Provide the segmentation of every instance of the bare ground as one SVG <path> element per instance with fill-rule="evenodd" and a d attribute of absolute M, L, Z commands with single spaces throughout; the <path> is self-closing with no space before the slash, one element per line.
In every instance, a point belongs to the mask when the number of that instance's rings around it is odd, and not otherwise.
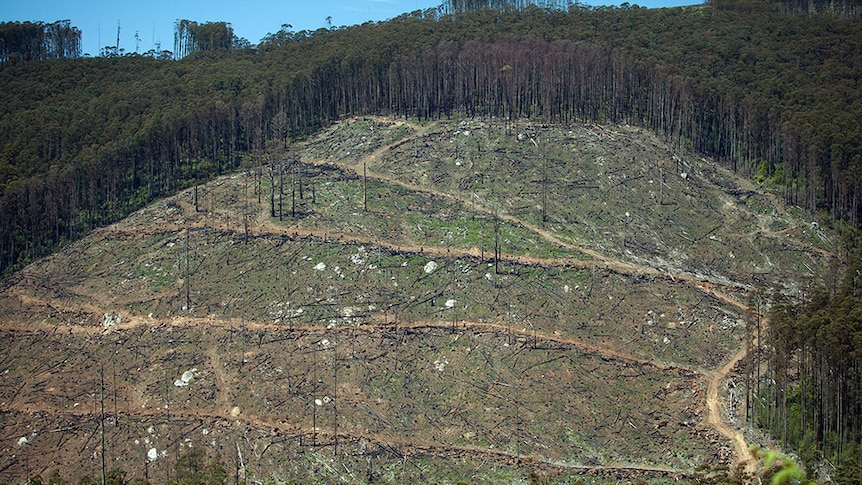
<path fill-rule="evenodd" d="M 263 169 L 226 177 L 200 189 L 202 212 L 195 211 L 190 190 L 161 202 L 8 278 L 0 298 L 4 351 L 0 364 L 1 483 L 56 469 L 96 475 L 102 453 L 135 475 L 170 480 L 170 462 L 191 446 L 203 446 L 239 473 L 350 482 L 465 479 L 492 483 L 532 471 L 555 477 L 582 475 L 606 480 L 693 477 L 699 463 L 740 464 L 751 474 L 757 467 L 740 432 L 723 421 L 718 387 L 746 353 L 739 324 L 750 311 L 742 300 L 753 279 L 782 278 L 788 269 L 739 260 L 763 247 L 759 239 L 782 238 L 780 260 L 810 268 L 829 255 L 828 238 L 780 211 L 759 214 L 710 183 L 707 170 L 689 166 L 692 176 L 663 188 L 656 211 L 675 218 L 668 231 L 644 219 L 632 233 L 597 226 L 582 234 L 554 221 L 535 220 L 535 204 L 520 216 L 513 182 L 461 190 L 448 185 L 449 171 L 434 171 L 413 160 L 433 160 L 446 152 L 444 141 L 487 130 L 487 145 L 469 154 L 470 141 L 449 156 L 450 167 L 482 165 L 484 153 L 511 160 L 531 155 L 495 139 L 494 127 L 405 123 L 368 118 L 332 128 L 299 151 L 315 200 L 301 199 L 301 218 L 270 217 Z M 703 200 L 723 200 L 723 218 L 705 229 L 679 215 L 699 205 L 689 184 L 696 174 Z M 662 150 L 658 143 L 627 131 L 591 130 L 591 136 L 626 138 L 645 150 Z M 362 192 L 371 180 L 376 190 L 397 190 L 406 197 L 373 197 L 370 212 Z M 683 257 L 668 241 L 678 237 L 702 240 L 702 254 L 694 243 Z M 605 154 L 589 152 L 588 161 L 620 177 Z M 716 244 L 732 257 L 706 272 Z M 493 219 L 506 239 L 494 259 Z M 173 384 L 186 370 L 195 374 L 183 388 Z M 770 198 L 748 187 L 747 200 Z M 607 221 L 607 208 L 585 207 Z M 751 222 L 753 230 L 740 238 L 739 225 Z M 399 201 L 416 200 L 417 207 L 399 208 Z M 99 438 L 103 428 L 109 436 L 103 449 Z M 482 237 L 469 239 L 476 226 Z M 427 271 L 429 260 L 441 268 Z"/>

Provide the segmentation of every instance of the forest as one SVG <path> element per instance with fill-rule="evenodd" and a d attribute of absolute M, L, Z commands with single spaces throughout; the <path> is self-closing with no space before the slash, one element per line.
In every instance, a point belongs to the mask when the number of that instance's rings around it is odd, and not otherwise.
<path fill-rule="evenodd" d="M 862 71 L 862 28 L 856 3 L 791 2 L 777 3 L 755 0 L 717 0 L 697 6 L 653 10 L 626 4 L 620 7 L 595 7 L 557 2 L 478 2 L 450 0 L 439 8 L 407 13 L 386 22 L 295 32 L 287 24 L 254 46 L 235 37 L 228 23 L 178 22 L 173 56 L 126 55 L 80 59 L 80 32 L 67 22 L 0 24 L 0 273 L 8 274 L 101 226 L 114 222 L 160 197 L 242 167 L 254 166 L 282 153 L 292 141 L 301 140 L 344 117 L 367 114 L 423 120 L 447 118 L 536 119 L 563 125 L 588 122 L 630 124 L 652 129 L 678 148 L 703 154 L 781 194 L 785 201 L 817 214 L 822 223 L 855 227 L 862 221 L 862 99 L 858 73 Z M 862 332 L 858 267 L 852 266 L 801 303 L 786 301 L 780 293 L 773 294 L 769 334 L 761 336 L 769 369 L 749 364 L 749 399 L 763 404 L 750 406 L 752 417 L 810 461 L 858 455 L 862 426 L 858 366 Z M 860 261 L 858 245 L 847 241 L 844 260 Z"/>
<path fill-rule="evenodd" d="M 0 67 L 33 61 L 66 58 L 78 58 L 81 54 L 81 31 L 72 25 L 70 20 L 61 20 L 48 24 L 41 22 L 9 22 L 0 24 Z"/>
<path fill-rule="evenodd" d="M 177 21 L 175 27 L 175 45 L 173 54 L 178 58 L 184 57 L 193 52 L 204 51 L 230 51 L 234 49 L 240 49 L 249 45 L 245 39 L 238 38 L 233 32 L 231 25 L 226 22 L 208 22 L 201 24 L 189 20 L 183 19 Z"/>
<path fill-rule="evenodd" d="M 749 333 L 762 343 L 749 357 L 745 365 L 746 397 L 748 419 L 771 434 L 783 448 L 793 450 L 811 471 L 822 463 L 832 463 L 838 466 L 835 478 L 836 483 L 857 483 L 862 473 L 859 457 L 862 452 L 862 414 L 859 365 L 862 350 L 862 248 L 857 237 L 843 241 L 847 266 L 839 276 L 833 268 L 827 272 L 825 284 L 817 286 L 800 301 L 790 299 L 778 289 L 772 294 L 764 294 L 762 289 L 752 294 L 753 308 L 761 308 L 767 300 L 770 306 L 764 315 L 754 315 Z"/>

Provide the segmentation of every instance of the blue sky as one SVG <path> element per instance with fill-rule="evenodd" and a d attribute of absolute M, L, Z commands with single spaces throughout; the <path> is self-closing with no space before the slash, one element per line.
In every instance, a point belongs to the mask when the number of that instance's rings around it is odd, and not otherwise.
<path fill-rule="evenodd" d="M 101 47 L 116 45 L 118 21 L 120 28 L 120 47 L 128 52 L 145 52 L 154 48 L 159 41 L 162 49 L 173 50 L 174 22 L 178 19 L 187 19 L 199 22 L 216 21 L 230 21 L 236 35 L 256 44 L 268 33 L 277 32 L 284 23 L 292 24 L 295 30 L 314 30 L 326 26 L 326 17 L 331 16 L 333 26 L 360 24 L 370 20 L 375 21 L 390 19 L 403 13 L 438 6 L 441 0 L 235 0 L 229 2 L 221 0 L 153 0 L 134 2 L 123 0 L 106 1 L 102 0 L 8 0 L 0 9 L 0 21 L 53 21 L 67 19 L 82 31 L 82 44 L 84 53 L 97 55 Z M 696 0 L 660 0 L 628 1 L 651 8 L 701 3 Z M 587 0 L 592 5 L 621 3 Z"/>

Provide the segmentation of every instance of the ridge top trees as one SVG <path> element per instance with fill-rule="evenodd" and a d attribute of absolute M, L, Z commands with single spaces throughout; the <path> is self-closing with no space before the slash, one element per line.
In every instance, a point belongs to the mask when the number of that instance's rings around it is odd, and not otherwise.
<path fill-rule="evenodd" d="M 72 59 L 81 57 L 81 32 L 78 28 L 71 25 L 71 20 L 57 20 L 53 23 L 35 22 L 6 22 L 0 23 L 0 67 L 32 61 L 67 58 Z"/>
<path fill-rule="evenodd" d="M 236 47 L 243 48 L 248 43 L 236 36 L 230 23 L 221 21 L 215 22 L 206 22 L 201 24 L 187 19 L 180 19 L 175 23 L 175 43 L 174 54 L 178 60 L 195 52 L 218 51 L 230 52 Z"/>

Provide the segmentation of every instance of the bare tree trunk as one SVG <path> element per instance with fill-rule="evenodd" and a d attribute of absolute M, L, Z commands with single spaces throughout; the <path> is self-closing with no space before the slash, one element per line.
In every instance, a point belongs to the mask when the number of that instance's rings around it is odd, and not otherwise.
<path fill-rule="evenodd" d="M 316 364 L 317 360 L 317 350 L 319 342 L 312 347 L 313 362 L 312 367 L 313 372 L 312 383 L 312 447 L 316 447 L 316 436 L 317 432 L 316 421 L 316 412 L 317 404 L 316 400 L 317 386 L 317 368 Z"/>
<path fill-rule="evenodd" d="M 101 479 L 102 485 L 106 485 L 106 469 L 105 446 L 105 427 L 104 420 L 105 422 L 104 407 L 104 367 L 101 363 L 100 372 L 100 429 L 101 439 L 100 437 L 101 445 Z"/>
<path fill-rule="evenodd" d="M 338 456 L 338 411 L 337 388 L 338 367 L 337 356 L 337 337 L 333 337 L 333 374 L 334 378 L 333 389 L 333 401 L 332 399 L 334 416 L 334 456 Z"/>
<path fill-rule="evenodd" d="M 270 178 L 270 216 L 274 218 L 276 214 L 275 213 L 275 180 L 274 167 L 271 163 L 269 168 Z"/>
<path fill-rule="evenodd" d="M 495 273 L 499 274 L 500 245 L 499 223 L 499 219 L 495 211 L 494 216 L 494 257 Z"/>
<path fill-rule="evenodd" d="M 190 272 L 189 249 L 189 228 L 186 229 L 185 252 L 185 256 L 186 290 L 186 310 L 191 312 L 190 295 Z"/>
<path fill-rule="evenodd" d="M 245 360 L 245 297 L 244 272 L 241 275 L 241 290 L 242 294 L 241 313 L 241 353 L 240 370 L 243 367 Z"/>
<path fill-rule="evenodd" d="M 279 163 L 279 221 L 283 221 L 283 198 L 284 194 L 283 189 L 283 184 L 284 180 L 283 173 L 283 161 Z"/>

